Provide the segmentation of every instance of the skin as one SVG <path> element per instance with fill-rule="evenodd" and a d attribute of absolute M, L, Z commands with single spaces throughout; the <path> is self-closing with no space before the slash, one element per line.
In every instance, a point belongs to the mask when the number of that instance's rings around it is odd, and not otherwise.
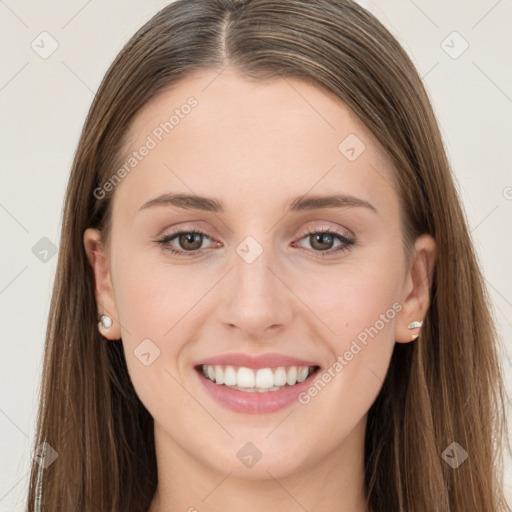
<path fill-rule="evenodd" d="M 115 187 L 111 239 L 102 245 L 98 230 L 86 229 L 83 242 L 94 273 L 99 314 L 107 314 L 115 320 L 104 336 L 111 340 L 122 338 L 129 372 L 139 397 L 154 418 L 159 484 L 150 512 L 177 511 L 245 512 L 315 510 L 364 511 L 363 472 L 364 446 L 367 412 L 381 389 L 395 343 L 411 342 L 410 322 L 423 319 L 429 306 L 429 290 L 435 259 L 435 242 L 428 234 L 417 238 L 413 255 L 408 259 L 403 248 L 398 194 L 392 185 L 394 169 L 385 151 L 353 112 L 335 96 L 316 86 L 291 78 L 260 82 L 248 81 L 233 71 L 210 70 L 190 75 L 171 90 L 159 94 L 140 110 L 131 126 L 127 152 L 136 151 L 157 126 L 194 95 L 199 104 Z M 258 415 L 231 411 L 214 401 L 203 387 L 192 367 L 201 359 L 230 352 L 257 354 L 274 352 L 311 360 L 327 370 L 364 329 L 371 326 L 397 302 L 402 308 L 309 404 L 296 403 L 276 412 Z M 214 198 L 226 204 L 224 214 L 163 205 L 138 211 L 145 202 L 165 192 L 193 194 Z M 286 213 L 287 204 L 300 195 L 349 194 L 371 203 L 377 211 L 359 205 Z M 182 245 L 178 237 L 167 244 L 182 253 L 199 246 L 205 252 L 192 257 L 172 255 L 153 240 L 171 232 L 170 226 L 205 232 L 202 243 Z M 327 256 L 305 231 L 310 228 L 323 234 L 327 226 L 357 240 L 346 251 L 332 252 L 344 243 L 333 237 Z M 133 353 L 137 346 L 147 337 L 160 349 L 160 356 L 146 367 Z M 256 260 L 248 264 L 235 250 L 247 236 L 252 236 L 264 250 Z M 352 162 L 337 147 L 351 133 L 365 144 L 365 150 Z M 263 454 L 260 460 L 249 469 L 238 459 L 237 452 L 249 441 Z"/>

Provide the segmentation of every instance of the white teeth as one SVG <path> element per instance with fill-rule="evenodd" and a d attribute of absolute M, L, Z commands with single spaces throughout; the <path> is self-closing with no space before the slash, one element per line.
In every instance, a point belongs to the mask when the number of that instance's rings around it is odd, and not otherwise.
<path fill-rule="evenodd" d="M 298 371 L 297 372 L 297 367 L 292 366 L 288 371 L 287 376 L 287 384 L 289 385 L 293 385 L 295 384 L 297 379 L 297 375 Z"/>
<path fill-rule="evenodd" d="M 251 388 L 255 386 L 255 375 L 253 370 L 249 368 L 243 367 L 239 367 L 237 374 L 237 385 L 240 387 L 244 387 Z"/>
<path fill-rule="evenodd" d="M 308 368 L 304 367 L 301 367 L 299 372 L 298 373 L 297 380 L 298 382 L 302 382 L 307 378 L 309 371 L 308 373 Z"/>
<path fill-rule="evenodd" d="M 219 384 L 223 384 L 224 382 L 224 372 L 221 366 L 216 365 L 215 368 L 215 382 Z"/>
<path fill-rule="evenodd" d="M 269 389 L 274 386 L 274 374 L 271 369 L 267 368 L 258 369 L 256 373 L 256 379 L 255 387 L 260 388 Z"/>
<path fill-rule="evenodd" d="M 287 385 L 292 386 L 305 380 L 310 374 L 312 370 L 308 367 L 303 367 L 291 366 L 287 369 L 281 366 L 273 370 L 270 368 L 262 368 L 255 370 L 245 367 L 236 368 L 230 365 L 223 366 L 219 365 L 202 365 L 202 371 L 205 377 L 214 382 L 220 385 L 224 384 L 228 387 L 242 391 L 264 393 L 270 391 L 276 391 Z"/>
<path fill-rule="evenodd" d="M 225 367 L 224 374 L 224 384 L 230 386 L 236 386 L 237 382 L 237 374 L 235 371 L 233 367 L 234 366 L 229 366 L 229 365 Z"/>
<path fill-rule="evenodd" d="M 274 375 L 274 385 L 277 386 L 284 386 L 287 382 L 287 373 L 284 367 L 278 367 L 275 372 Z"/>

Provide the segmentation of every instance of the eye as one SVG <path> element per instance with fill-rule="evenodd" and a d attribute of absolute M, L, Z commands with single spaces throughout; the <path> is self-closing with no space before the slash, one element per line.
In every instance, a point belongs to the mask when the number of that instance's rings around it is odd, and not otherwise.
<path fill-rule="evenodd" d="M 331 254 L 349 250 L 355 243 L 354 239 L 335 229 L 326 226 L 309 230 L 302 236 L 301 240 L 307 239 L 312 249 L 316 252 Z M 339 245 L 335 246 L 336 239 L 339 241 Z"/>
<path fill-rule="evenodd" d="M 166 235 L 156 242 L 161 245 L 163 249 L 180 256 L 193 256 L 203 252 L 203 248 L 200 248 L 205 238 L 209 239 L 210 237 L 202 231 L 196 230 L 177 229 L 173 232 Z M 176 240 L 181 250 L 177 250 L 170 245 L 170 242 Z"/>
<path fill-rule="evenodd" d="M 179 228 L 156 241 L 165 250 L 179 256 L 194 256 L 204 252 L 204 248 L 200 248 L 205 239 L 211 239 L 207 234 L 199 230 L 190 230 Z M 309 230 L 298 240 L 308 239 L 311 247 L 314 252 L 325 254 L 331 254 L 349 250 L 355 244 L 355 240 L 340 231 L 326 226 Z M 175 241 L 179 245 L 177 247 L 170 244 Z M 339 242 L 338 246 L 334 245 L 337 239 Z"/>

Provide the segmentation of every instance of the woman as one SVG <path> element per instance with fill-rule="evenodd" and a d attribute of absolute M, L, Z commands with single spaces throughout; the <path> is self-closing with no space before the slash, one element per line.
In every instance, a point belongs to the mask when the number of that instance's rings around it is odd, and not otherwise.
<path fill-rule="evenodd" d="M 57 274 L 49 319 L 37 443 L 39 458 L 32 470 L 28 510 L 137 511 L 329 510 L 344 511 L 507 511 L 497 467 L 505 424 L 502 381 L 496 351 L 497 337 L 484 287 L 433 111 L 415 67 L 392 35 L 367 11 L 348 0 L 249 0 L 178 0 L 158 13 L 132 37 L 108 71 L 95 98 L 81 136 L 68 186 Z"/>

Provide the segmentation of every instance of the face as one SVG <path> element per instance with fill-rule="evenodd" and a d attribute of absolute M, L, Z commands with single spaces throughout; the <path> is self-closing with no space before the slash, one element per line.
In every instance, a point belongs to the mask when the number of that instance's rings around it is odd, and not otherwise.
<path fill-rule="evenodd" d="M 86 230 L 84 241 L 95 272 L 99 312 L 115 318 L 109 337 L 122 339 L 129 372 L 137 394 L 153 417 L 157 442 L 173 453 L 185 453 L 200 466 L 250 479 L 284 476 L 302 471 L 328 459 L 335 464 L 353 438 L 362 439 L 367 412 L 381 389 L 395 342 L 411 341 L 410 321 L 423 319 L 429 301 L 424 280 L 432 267 L 434 247 L 428 236 L 416 240 L 417 258 L 405 258 L 398 196 L 393 184 L 394 169 L 383 148 L 346 105 L 325 90 L 295 79 L 251 82 L 234 73 L 203 72 L 191 75 L 144 106 L 131 125 L 125 161 L 135 157 L 113 194 L 111 239 L 102 259 L 93 253 L 96 230 Z M 172 195 L 187 195 L 190 199 L 172 199 Z"/>

